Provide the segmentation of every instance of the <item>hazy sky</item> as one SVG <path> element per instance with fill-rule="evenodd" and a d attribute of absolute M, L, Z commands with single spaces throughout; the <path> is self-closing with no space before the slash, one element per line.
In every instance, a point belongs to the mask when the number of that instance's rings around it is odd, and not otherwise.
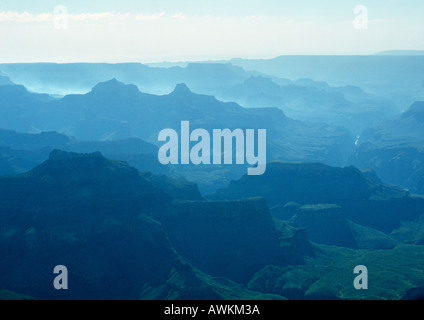
<path fill-rule="evenodd" d="M 118 1 L 104 0 L 77 1 L 31 0 L 0 0 L 0 62 L 38 62 L 42 61 L 61 62 L 112 62 L 135 61 L 143 62 L 216 59 L 237 57 L 254 58 L 266 58 L 287 54 L 368 54 L 380 51 L 397 49 L 424 50 L 424 0 L 297 0 L 293 1 L 279 0 L 149 0 L 122 0 Z M 354 9 L 360 5 L 365 6 L 368 14 L 368 26 L 364 29 L 357 29 L 358 25 L 365 27 L 363 8 L 355 14 Z"/>

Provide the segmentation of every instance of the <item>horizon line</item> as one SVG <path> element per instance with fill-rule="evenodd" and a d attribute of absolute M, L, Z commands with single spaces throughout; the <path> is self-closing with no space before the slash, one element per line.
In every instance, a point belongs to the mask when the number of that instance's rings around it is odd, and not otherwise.
<path fill-rule="evenodd" d="M 217 63 L 230 62 L 233 60 L 273 60 L 282 57 L 305 56 L 379 56 L 424 56 L 424 50 L 386 50 L 373 53 L 328 53 L 324 54 L 320 53 L 305 54 L 307 53 L 274 55 L 269 57 L 251 57 L 253 58 L 246 57 L 234 56 L 231 58 L 217 58 L 195 59 L 191 60 L 181 59 L 157 60 L 153 58 L 147 58 L 146 61 L 127 60 L 117 61 L 110 60 L 98 61 L 89 60 L 65 61 L 55 61 L 49 60 L 5 62 L 0 62 L 0 64 L 147 64 L 156 64 L 201 63 Z"/>

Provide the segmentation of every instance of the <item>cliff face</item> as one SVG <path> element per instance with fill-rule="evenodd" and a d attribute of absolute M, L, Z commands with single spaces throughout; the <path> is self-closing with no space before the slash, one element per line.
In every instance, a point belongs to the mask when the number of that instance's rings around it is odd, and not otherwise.
<path fill-rule="evenodd" d="M 114 219 L 109 216 L 99 219 L 88 217 L 72 224 L 63 225 L 37 226 L 37 221 L 29 228 L 12 225 L 2 225 L 1 232 L 0 251 L 2 258 L 0 282 L 3 288 L 9 288 L 18 292 L 24 292 L 39 299 L 137 299 L 141 286 L 148 281 L 158 282 L 167 277 L 175 264 L 175 255 L 158 223 L 144 215 L 123 220 Z M 70 291 L 57 291 L 53 289 L 53 268 L 58 265 L 66 265 L 69 271 Z"/>
<path fill-rule="evenodd" d="M 357 169 L 353 167 L 341 168 L 337 168 L 315 163 L 298 163 L 272 162 L 267 165 L 267 170 L 263 176 L 248 176 L 246 175 L 239 180 L 231 182 L 230 186 L 226 189 L 219 190 L 216 194 L 209 196 L 210 199 L 237 199 L 258 196 L 264 196 L 271 207 L 277 205 L 283 205 L 289 202 L 295 202 L 303 204 L 330 203 L 339 204 L 348 201 L 356 201 L 367 200 L 376 195 L 388 196 L 386 195 L 402 197 L 407 193 L 395 188 L 386 188 L 369 180 Z"/>
<path fill-rule="evenodd" d="M 399 188 L 386 185 L 371 175 L 365 175 L 355 167 L 341 168 L 335 168 L 320 164 L 271 162 L 263 176 L 244 176 L 239 180 L 231 182 L 228 188 L 219 190 L 214 194 L 205 197 L 208 199 L 232 201 L 257 196 L 264 197 L 270 207 L 270 211 L 274 218 L 285 221 L 293 227 L 306 229 L 306 238 L 315 243 L 360 249 L 386 249 L 393 248 L 398 242 L 389 233 L 401 227 L 403 221 L 415 221 L 422 213 L 424 209 L 424 202 L 422 198 L 409 195 L 408 192 Z M 294 258 L 295 253 L 285 255 Z M 300 241 L 288 248 L 299 245 Z"/>
<path fill-rule="evenodd" d="M 213 277 L 202 272 L 186 263 L 181 263 L 171 272 L 169 278 L 163 283 L 157 286 L 145 285 L 140 295 L 140 299 L 147 300 L 285 300 L 284 296 L 273 294 L 268 294 L 258 291 L 250 290 L 239 284 L 227 279 Z"/>
<path fill-rule="evenodd" d="M 247 200 L 242 201 L 191 203 L 184 203 L 176 205 L 169 211 L 162 214 L 158 217 L 165 229 L 174 247 L 186 259 L 202 270 L 215 276 L 226 277 L 239 282 L 244 282 L 257 270 L 269 263 L 277 263 L 276 259 L 279 248 L 278 235 L 264 200 Z"/>

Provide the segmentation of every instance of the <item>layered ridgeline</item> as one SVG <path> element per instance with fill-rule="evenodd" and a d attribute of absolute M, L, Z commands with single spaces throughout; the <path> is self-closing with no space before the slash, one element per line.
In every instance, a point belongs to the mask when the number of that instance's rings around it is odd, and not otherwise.
<path fill-rule="evenodd" d="M 39 63 L 28 63 L 24 64 L 0 64 L 0 70 L 7 74 L 16 83 L 23 84 L 32 91 L 66 95 L 70 93 L 85 93 L 90 91 L 96 84 L 107 81 L 115 77 L 126 83 L 133 83 L 144 91 L 157 94 L 164 94 L 170 92 L 179 83 L 185 83 L 194 90 L 206 94 L 216 95 L 226 88 L 236 85 L 251 77 L 254 73 L 245 71 L 241 68 L 228 63 L 185 63 L 181 66 L 164 67 L 158 66 L 152 67 L 139 63 L 120 63 L 116 64 L 96 63 L 77 63 L 69 64 Z"/>
<path fill-rule="evenodd" d="M 2 259 L 0 270 L 0 289 L 27 294 L 39 299 L 68 298 L 134 299 L 138 298 L 185 299 L 212 299 L 235 298 L 243 299 L 282 298 L 249 290 L 242 286 L 259 270 L 269 264 L 286 265 L 290 263 L 301 263 L 305 255 L 312 254 L 312 249 L 302 232 L 287 226 L 275 225 L 263 200 L 209 203 L 203 202 L 196 186 L 188 182 L 139 172 L 125 163 L 106 159 L 100 153 L 82 154 L 53 151 L 47 161 L 25 174 L 0 178 L 0 252 Z M 65 264 L 69 270 L 69 282 L 73 289 L 63 293 L 52 288 L 53 267 Z"/>
<path fill-rule="evenodd" d="M 245 107 L 279 107 L 290 117 L 299 120 L 326 123 L 345 127 L 358 135 L 368 124 L 399 111 L 390 100 L 364 92 L 361 87 L 369 84 L 368 78 L 363 79 L 355 86 L 330 86 L 327 82 L 311 80 L 324 75 L 322 73 L 305 75 L 301 73 L 293 76 L 287 67 L 276 77 L 254 71 L 247 71 L 230 63 L 190 63 L 166 68 L 158 65 L 154 67 L 135 63 L 128 64 L 0 64 L 0 68 L 10 75 L 15 82 L 19 83 L 36 92 L 45 92 L 53 94 L 86 93 L 99 83 L 115 78 L 127 83 L 135 84 L 144 92 L 159 94 L 169 93 L 179 83 L 184 83 L 195 92 L 212 95 L 223 101 L 234 101 Z M 349 58 L 345 58 L 344 63 L 349 64 Z M 254 66 L 248 70 L 255 70 Z"/>
<path fill-rule="evenodd" d="M 26 90 L 19 86 L 12 86 L 12 90 L 6 89 L 10 86 L 3 86 L 8 103 L 0 103 L 1 114 L 0 127 L 21 132 L 45 132 L 56 131 L 71 137 L 76 141 L 108 141 L 125 140 L 136 138 L 158 145 L 158 133 L 166 127 L 180 131 L 181 121 L 190 121 L 190 129 L 203 128 L 212 132 L 213 129 L 267 129 L 267 160 L 274 159 L 292 161 L 316 161 L 334 165 L 343 165 L 354 150 L 354 140 L 350 133 L 343 128 L 322 124 L 298 121 L 286 117 L 282 111 L 276 108 L 243 108 L 234 103 L 224 103 L 211 96 L 200 95 L 193 93 L 183 84 L 177 86 L 173 92 L 167 95 L 159 96 L 142 93 L 133 85 L 127 85 L 115 80 L 96 85 L 89 93 L 82 95 L 71 95 L 49 101 L 39 101 L 46 98 L 26 91 L 25 95 L 15 91 Z M 218 187 L 224 187 L 230 180 L 239 178 L 247 169 L 241 166 L 179 166 L 172 169 L 175 175 L 179 174 L 199 184 L 202 192 L 212 192 Z M 163 173 L 167 171 L 160 171 L 156 153 L 150 160 L 151 166 L 147 168 L 142 167 L 148 162 L 146 157 L 140 157 L 140 154 L 153 154 L 149 152 L 120 153 L 114 150 L 107 150 L 103 152 L 117 159 L 125 160 L 140 169 Z M 100 143 L 97 149 L 75 149 L 59 145 L 60 149 L 85 152 L 102 151 Z M 5 173 L 22 172 L 18 170 L 14 171 L 4 163 Z M 29 159 L 32 164 L 39 164 L 40 155 L 36 155 L 35 159 Z M 12 159 L 14 155 L 9 152 L 2 152 L 4 158 Z M 19 161 L 18 168 L 30 168 Z M 5 141 L 4 147 L 15 149 Z M 21 153 L 17 158 L 29 158 Z M 28 100 L 22 101 L 22 96 L 27 96 Z"/>
<path fill-rule="evenodd" d="M 271 209 L 271 213 L 278 219 L 289 221 L 296 226 L 305 228 L 311 240 L 318 243 L 336 245 L 354 248 L 393 248 L 397 242 L 392 238 L 391 233 L 401 227 L 402 221 L 415 221 L 424 211 L 424 200 L 419 197 L 414 197 L 401 189 L 384 185 L 380 182 L 369 179 L 355 167 L 341 168 L 335 168 L 320 164 L 272 162 L 268 164 L 267 172 L 262 176 L 252 177 L 247 175 L 236 181 L 231 182 L 228 188 L 220 190 L 207 197 L 214 200 L 227 200 L 242 199 L 259 196 L 265 198 Z"/>
<path fill-rule="evenodd" d="M 416 102 L 405 112 L 395 117 L 377 123 L 370 127 L 363 133 L 358 141 L 358 147 L 350 162 L 356 166 L 361 168 L 374 170 L 383 181 L 409 189 L 411 193 L 415 193 L 424 194 L 424 102 Z"/>
<path fill-rule="evenodd" d="M 389 100 L 365 92 L 359 87 L 351 86 L 333 87 L 322 81 L 313 81 L 309 79 L 301 79 L 294 81 L 267 78 L 262 76 L 254 76 L 235 86 L 229 88 L 219 96 L 226 101 L 235 101 L 246 107 L 277 107 L 283 110 L 288 117 L 304 121 L 321 122 L 345 127 L 355 134 L 359 134 L 368 126 L 374 122 L 383 118 L 400 112 L 398 108 Z"/>
<path fill-rule="evenodd" d="M 37 134 L 24 134 L 9 130 L 0 130 L 0 175 L 23 173 L 42 163 L 48 158 L 51 151 L 57 149 L 73 152 L 90 153 L 99 151 L 110 159 L 123 160 L 141 171 L 149 171 L 158 174 L 166 174 L 177 178 L 182 176 L 198 183 L 202 192 L 209 193 L 227 185 L 228 181 L 239 178 L 247 171 L 244 166 L 233 165 L 211 166 L 164 166 L 158 162 L 158 146 L 152 144 L 137 138 L 130 138 L 121 140 L 99 141 L 80 141 L 55 132 L 44 132 Z"/>
<path fill-rule="evenodd" d="M 161 165 L 157 160 L 157 156 L 159 148 L 154 145 L 137 138 L 131 138 L 122 140 L 100 141 L 78 141 L 65 135 L 54 132 L 42 132 L 38 134 L 26 134 L 13 131 L 0 129 L 0 175 L 25 173 L 48 159 L 50 152 L 55 149 L 58 149 L 70 152 L 91 153 L 98 151 L 112 159 L 127 161 L 128 163 L 142 171 L 149 171 L 160 174 L 169 174 L 172 168 Z"/>
<path fill-rule="evenodd" d="M 255 70 L 276 77 L 285 77 L 291 79 L 308 78 L 320 81 L 325 81 L 333 85 L 342 86 L 357 86 L 368 92 L 388 98 L 394 102 L 400 107 L 410 104 L 414 101 L 423 99 L 422 85 L 424 68 L 424 56 L 420 55 L 413 56 L 407 53 L 392 55 L 373 55 L 337 56 L 324 55 L 316 56 L 311 55 L 295 56 L 281 56 L 273 59 L 263 60 L 254 60 L 234 59 L 230 62 L 247 70 Z"/>
<path fill-rule="evenodd" d="M 182 121 L 190 121 L 191 129 L 202 128 L 209 130 L 230 128 L 267 129 L 268 143 L 268 159 L 301 160 L 318 161 L 336 165 L 343 164 L 353 149 L 353 139 L 347 131 L 338 127 L 297 121 L 287 118 L 281 110 L 274 108 L 245 109 L 234 103 L 223 103 L 210 96 L 194 94 L 183 84 L 178 85 L 171 94 L 159 96 L 142 93 L 133 85 L 126 85 L 116 80 L 112 80 L 98 85 L 89 93 L 84 95 L 70 95 L 56 101 L 34 105 L 29 108 L 24 104 L 15 103 L 2 118 L 1 128 L 15 130 L 18 123 L 26 128 L 21 132 L 28 132 L 36 128 L 40 131 L 56 131 L 74 137 L 79 140 L 113 140 L 137 137 L 157 144 L 158 133 L 165 128 L 179 129 Z"/>

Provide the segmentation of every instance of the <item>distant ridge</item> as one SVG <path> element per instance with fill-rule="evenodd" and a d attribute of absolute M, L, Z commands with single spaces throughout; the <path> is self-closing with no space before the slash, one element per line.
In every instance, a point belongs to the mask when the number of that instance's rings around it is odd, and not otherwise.
<path fill-rule="evenodd" d="M 424 50 L 388 50 L 390 51 L 385 51 L 379 52 L 373 55 L 377 55 L 394 56 L 424 56 Z"/>
<path fill-rule="evenodd" d="M 5 75 L 0 72 L 0 85 L 14 85 L 14 83 Z"/>
<path fill-rule="evenodd" d="M 192 94 L 192 92 L 185 83 L 179 83 L 181 84 L 177 84 L 174 90 L 171 94 L 183 96 L 187 96 L 191 94 Z"/>
<path fill-rule="evenodd" d="M 422 113 L 424 110 L 424 101 L 415 101 L 410 107 L 406 113 Z"/>
<path fill-rule="evenodd" d="M 124 96 L 137 94 L 141 93 L 140 92 L 136 85 L 130 84 L 126 84 L 120 81 L 119 81 L 115 78 L 112 79 L 107 81 L 101 82 L 94 86 L 91 92 L 91 93 L 104 94 L 110 94 L 111 92 L 118 93 L 122 94 Z"/>

